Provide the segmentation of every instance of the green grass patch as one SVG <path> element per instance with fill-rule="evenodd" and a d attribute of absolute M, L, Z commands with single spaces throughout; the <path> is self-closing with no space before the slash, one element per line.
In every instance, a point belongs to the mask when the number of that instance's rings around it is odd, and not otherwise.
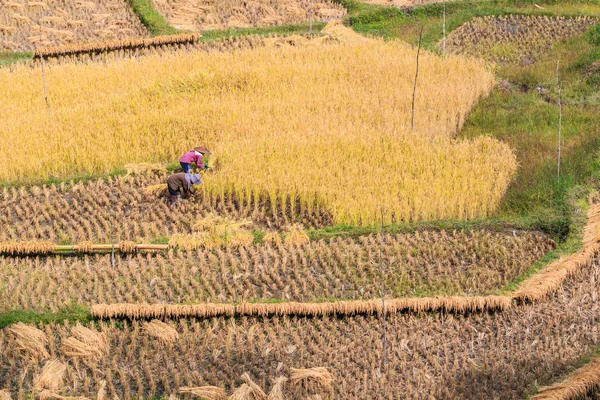
<path fill-rule="evenodd" d="M 312 22 L 312 30 L 309 23 L 285 25 L 280 26 L 266 27 L 236 28 L 221 30 L 202 31 L 200 39 L 202 41 L 208 41 L 233 37 L 232 38 L 250 35 L 259 35 L 263 36 L 274 35 L 278 35 L 282 36 L 293 35 L 318 34 L 325 25 L 323 22 Z"/>
<path fill-rule="evenodd" d="M 155 9 L 151 1 L 152 0 L 127 0 L 129 4 L 142 23 L 153 36 L 164 35 L 169 35 L 179 33 L 181 32 L 168 24 L 164 17 Z"/>
<path fill-rule="evenodd" d="M 0 67 L 9 65 L 10 64 L 25 62 L 29 61 L 33 59 L 33 52 L 20 52 L 4 51 L 0 51 Z"/>
<path fill-rule="evenodd" d="M 78 321 L 84 323 L 91 321 L 92 317 L 89 308 L 79 305 L 72 305 L 55 312 L 39 312 L 31 310 L 13 310 L 2 312 L 0 314 L 0 329 L 11 325 L 20 322 L 28 324 L 37 324 L 60 323 L 64 321 Z"/>

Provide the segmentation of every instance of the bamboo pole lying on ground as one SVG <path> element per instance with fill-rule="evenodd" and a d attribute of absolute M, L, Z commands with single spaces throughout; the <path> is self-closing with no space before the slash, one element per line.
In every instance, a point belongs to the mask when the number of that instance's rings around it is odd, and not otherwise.
<path fill-rule="evenodd" d="M 166 250 L 170 249 L 168 244 L 139 244 L 127 241 L 123 241 L 115 244 L 96 244 L 85 242 L 73 245 L 56 245 L 51 242 L 0 242 L 0 254 L 13 255 L 38 255 L 54 253 L 75 252 L 84 253 L 98 251 L 117 251 L 125 253 L 134 252 L 140 250 L 153 251 Z"/>

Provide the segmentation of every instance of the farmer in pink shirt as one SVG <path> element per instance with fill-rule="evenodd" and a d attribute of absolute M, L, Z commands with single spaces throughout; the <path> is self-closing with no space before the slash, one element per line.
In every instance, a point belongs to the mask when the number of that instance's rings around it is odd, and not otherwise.
<path fill-rule="evenodd" d="M 183 172 L 188 173 L 190 172 L 192 163 L 196 164 L 200 169 L 206 169 L 209 167 L 202 163 L 203 155 L 210 155 L 211 153 L 207 148 L 203 146 L 199 146 L 188 152 L 183 155 L 180 159 L 180 164 L 183 169 Z"/>

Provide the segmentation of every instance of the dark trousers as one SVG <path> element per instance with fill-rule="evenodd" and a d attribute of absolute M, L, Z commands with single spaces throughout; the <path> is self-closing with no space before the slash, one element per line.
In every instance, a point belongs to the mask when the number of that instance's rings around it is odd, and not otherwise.
<path fill-rule="evenodd" d="M 188 173 L 191 171 L 191 165 L 188 163 L 180 162 L 181 167 L 183 168 L 183 172 Z"/>
<path fill-rule="evenodd" d="M 180 194 L 181 193 L 177 190 L 173 190 L 170 186 L 168 186 L 168 190 L 170 195 L 172 196 L 176 196 Z"/>

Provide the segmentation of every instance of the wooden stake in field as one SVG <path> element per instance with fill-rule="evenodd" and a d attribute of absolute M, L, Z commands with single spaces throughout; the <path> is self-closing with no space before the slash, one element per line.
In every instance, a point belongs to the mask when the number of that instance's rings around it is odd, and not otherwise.
<path fill-rule="evenodd" d="M 382 309 L 382 339 L 383 343 L 382 366 L 382 373 L 384 369 L 385 371 L 386 363 L 387 342 L 386 337 L 386 319 L 385 296 L 385 277 L 382 254 L 384 242 L 384 228 L 383 209 L 381 212 L 381 237 L 379 251 L 379 265 L 381 280 L 381 287 Z"/>
<path fill-rule="evenodd" d="M 560 173 L 561 151 L 561 141 L 562 119 L 562 114 L 561 91 L 561 83 L 559 77 L 559 65 L 560 61 L 557 59 L 556 75 L 556 79 L 558 91 L 558 107 L 559 111 L 558 134 L 558 145 L 557 168 L 557 181 L 560 182 Z"/>
<path fill-rule="evenodd" d="M 419 69 L 419 58 L 421 46 L 423 28 L 422 24 L 420 31 L 418 44 L 418 48 L 416 60 L 416 70 L 414 82 L 411 111 L 411 133 L 414 128 L 414 120 L 415 102 L 415 98 L 417 82 Z"/>
<path fill-rule="evenodd" d="M 446 1 L 444 0 L 443 3 L 443 35 L 442 50 L 442 54 L 445 58 L 446 48 Z"/>
<path fill-rule="evenodd" d="M 41 59 L 41 71 L 43 87 L 43 92 L 44 98 L 47 108 L 48 113 L 50 113 L 50 109 L 49 102 L 47 94 L 45 76 L 44 65 L 44 63 L 45 65 L 43 56 Z"/>

